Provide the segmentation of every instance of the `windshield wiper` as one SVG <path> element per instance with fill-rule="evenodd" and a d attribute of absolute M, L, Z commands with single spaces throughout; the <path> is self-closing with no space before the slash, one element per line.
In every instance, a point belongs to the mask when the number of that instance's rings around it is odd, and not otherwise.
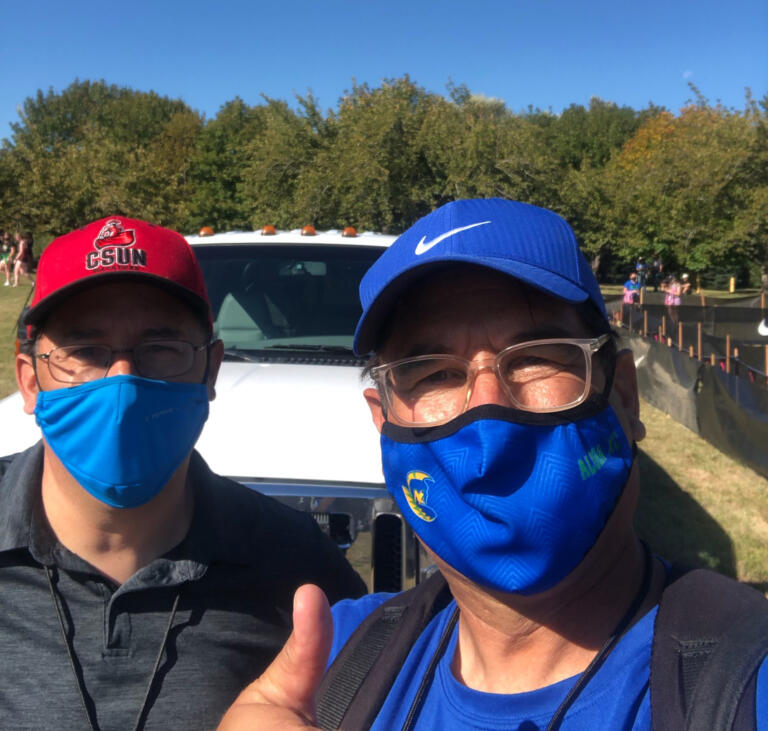
<path fill-rule="evenodd" d="M 342 353 L 353 353 L 352 348 L 348 346 L 334 345 L 310 344 L 275 344 L 265 346 L 264 350 L 271 350 L 275 349 L 290 350 L 313 351 L 321 352 Z"/>
<path fill-rule="evenodd" d="M 229 347 L 224 349 L 224 357 L 230 358 L 246 362 L 259 362 L 259 358 L 253 355 L 254 351 L 244 350 L 234 347 Z"/>

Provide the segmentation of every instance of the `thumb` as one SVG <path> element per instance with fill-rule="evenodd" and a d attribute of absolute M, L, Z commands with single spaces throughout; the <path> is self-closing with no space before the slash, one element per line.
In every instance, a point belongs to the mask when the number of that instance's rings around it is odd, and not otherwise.
<path fill-rule="evenodd" d="M 299 587 L 294 596 L 293 611 L 293 631 L 280 653 L 260 677 L 244 690 L 236 703 L 258 704 L 270 704 L 296 713 L 310 721 L 314 719 L 315 707 L 315 694 L 326 668 L 333 636 L 333 624 L 327 599 L 319 587 L 309 584 Z"/>

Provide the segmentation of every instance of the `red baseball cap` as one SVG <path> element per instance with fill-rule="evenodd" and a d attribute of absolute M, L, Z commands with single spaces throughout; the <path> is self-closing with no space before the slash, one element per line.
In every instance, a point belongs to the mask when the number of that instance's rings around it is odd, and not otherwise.
<path fill-rule="evenodd" d="M 212 326 L 211 309 L 200 266 L 188 242 L 177 232 L 146 222 L 121 216 L 114 216 L 98 220 L 54 240 L 47 246 L 39 260 L 33 298 L 24 322 L 29 326 L 37 325 L 60 302 L 76 293 L 95 285 L 117 281 L 133 280 L 158 286 L 184 301 Z"/>

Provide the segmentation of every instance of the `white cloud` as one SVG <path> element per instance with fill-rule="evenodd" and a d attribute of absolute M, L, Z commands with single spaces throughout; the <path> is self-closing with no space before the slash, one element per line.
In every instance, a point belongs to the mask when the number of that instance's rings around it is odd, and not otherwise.
<path fill-rule="evenodd" d="M 691 78 L 693 75 L 693 71 L 689 70 L 685 70 L 682 75 L 683 78 L 687 80 Z"/>

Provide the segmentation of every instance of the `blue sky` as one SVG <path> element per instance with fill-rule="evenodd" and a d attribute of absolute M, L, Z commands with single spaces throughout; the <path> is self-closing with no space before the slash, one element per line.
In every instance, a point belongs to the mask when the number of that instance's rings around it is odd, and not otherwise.
<path fill-rule="evenodd" d="M 311 89 L 324 109 L 334 107 L 353 79 L 376 86 L 382 79 L 406 74 L 430 91 L 445 93 L 447 81 L 466 84 L 472 92 L 502 99 L 516 112 L 530 105 L 559 112 L 571 103 L 587 104 L 592 95 L 641 109 L 650 101 L 676 111 L 692 96 L 686 81 L 694 82 L 710 100 L 741 108 L 748 85 L 758 98 L 768 92 L 768 3 L 764 0 L 612 0 L 510 0 L 500 1 L 418 0 L 372 3 L 346 0 L 218 1 L 137 0 L 130 3 L 84 0 L 0 0 L 0 137 L 8 137 L 20 103 L 39 88 L 61 90 L 75 79 L 97 79 L 182 99 L 210 119 L 222 104 L 239 94 L 248 104 L 260 103 L 260 93 L 285 100 Z"/>

